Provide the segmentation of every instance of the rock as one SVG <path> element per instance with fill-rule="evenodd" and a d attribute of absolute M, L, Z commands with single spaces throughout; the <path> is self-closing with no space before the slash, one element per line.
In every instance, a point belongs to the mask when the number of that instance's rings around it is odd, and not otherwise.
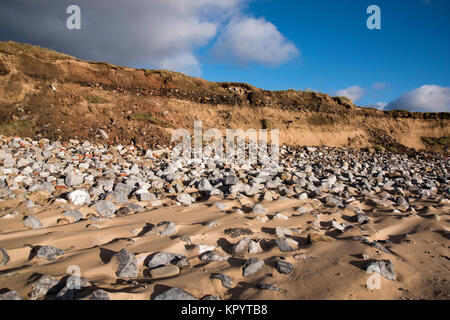
<path fill-rule="evenodd" d="M 231 174 L 227 176 L 225 180 L 225 185 L 227 186 L 236 185 L 239 181 L 239 179 L 233 174 Z"/>
<path fill-rule="evenodd" d="M 265 266 L 265 262 L 262 260 L 258 258 L 250 258 L 246 263 L 243 268 L 243 276 L 246 278 L 253 276 L 255 274 Z"/>
<path fill-rule="evenodd" d="M 276 227 L 275 230 L 275 232 L 278 238 L 286 238 L 288 236 L 292 236 L 292 231 L 288 228 L 280 227 Z"/>
<path fill-rule="evenodd" d="M 43 226 L 39 219 L 37 218 L 33 215 L 29 215 L 25 220 L 25 227 L 26 227 L 30 228 L 34 230 L 39 229 L 41 229 Z"/>
<path fill-rule="evenodd" d="M 285 239 L 281 238 L 280 238 L 276 240 L 275 239 L 275 243 L 278 247 L 280 251 L 285 252 L 290 252 L 296 250 L 294 249 L 293 249 Z"/>
<path fill-rule="evenodd" d="M 210 276 L 210 279 L 219 279 L 224 287 L 228 289 L 231 289 L 233 284 L 233 278 L 229 276 L 222 274 L 214 274 Z"/>
<path fill-rule="evenodd" d="M 67 210 L 62 214 L 66 217 L 70 219 L 69 220 L 73 223 L 80 221 L 82 218 L 83 220 L 83 216 L 81 212 L 77 210 Z"/>
<path fill-rule="evenodd" d="M 33 201 L 34 202 L 39 203 L 43 203 L 48 200 L 51 196 L 50 192 L 48 190 L 44 189 L 40 189 L 32 193 L 28 196 L 28 199 Z"/>
<path fill-rule="evenodd" d="M 51 246 L 43 246 L 41 247 L 38 248 L 36 256 L 39 258 L 44 259 L 50 261 L 57 259 L 60 255 L 61 256 L 65 254 L 64 250 Z"/>
<path fill-rule="evenodd" d="M 117 217 L 121 217 L 129 215 L 131 211 L 129 208 L 130 207 L 121 207 L 123 208 L 119 208 L 116 212 L 117 213 L 115 213 Z"/>
<path fill-rule="evenodd" d="M 237 242 L 232 248 L 232 253 L 234 254 L 238 254 L 243 252 L 256 253 L 260 251 L 261 250 L 255 241 L 251 240 L 251 239 L 246 237 Z"/>
<path fill-rule="evenodd" d="M 148 260 L 148 261 L 147 265 L 150 269 L 168 265 L 168 264 L 172 263 L 176 263 L 177 261 L 182 259 L 186 257 L 183 255 L 175 254 L 167 252 L 160 252 L 155 254 Z"/>
<path fill-rule="evenodd" d="M 184 205 L 188 206 L 191 205 L 194 199 L 188 194 L 186 193 L 182 193 L 177 196 L 177 201 Z"/>
<path fill-rule="evenodd" d="M 322 234 L 316 233 L 311 233 L 313 232 L 309 233 L 307 238 L 307 242 L 313 244 L 311 243 L 326 242 L 332 242 L 334 239 L 328 236 Z"/>
<path fill-rule="evenodd" d="M 66 283 L 63 289 L 59 291 L 57 295 L 56 296 L 56 300 L 74 300 L 77 298 L 77 294 L 81 292 L 85 288 L 87 288 L 89 284 L 87 280 L 85 278 L 75 275 L 73 275 L 68 278 L 67 277 Z"/>
<path fill-rule="evenodd" d="M 33 300 L 41 298 L 47 295 L 48 294 L 52 294 L 57 292 L 61 290 L 62 285 L 61 285 L 59 280 L 53 277 L 46 275 L 44 275 L 32 284 L 33 290 L 27 295 Z"/>
<path fill-rule="evenodd" d="M 197 189 L 201 192 L 210 192 L 213 188 L 208 179 L 207 178 L 203 178 L 198 184 Z"/>
<path fill-rule="evenodd" d="M 10 259 L 10 258 L 6 250 L 2 248 L 0 248 L 0 258 L 1 256 L 0 262 L 0 266 L 5 266 L 9 263 Z"/>
<path fill-rule="evenodd" d="M 229 228 L 224 231 L 225 234 L 229 235 L 233 238 L 240 237 L 238 236 L 245 235 L 253 235 L 253 233 L 250 229 L 246 228 Z"/>
<path fill-rule="evenodd" d="M 0 301 L 5 301 L 18 300 L 22 300 L 22 298 L 18 292 L 14 290 L 10 290 L 2 294 L 0 294 Z"/>
<path fill-rule="evenodd" d="M 87 299 L 92 300 L 110 300 L 110 298 L 109 293 L 101 289 L 95 289 L 91 294 L 87 296 Z"/>
<path fill-rule="evenodd" d="M 69 173 L 65 178 L 65 184 L 69 187 L 82 185 L 83 183 L 83 176 L 72 173 Z"/>
<path fill-rule="evenodd" d="M 288 275 L 289 274 L 294 270 L 294 266 L 290 263 L 286 261 L 280 260 L 279 259 L 276 263 L 276 268 L 279 273 L 282 274 Z"/>
<path fill-rule="evenodd" d="M 160 279 L 172 277 L 177 276 L 180 274 L 180 268 L 175 265 L 167 265 L 150 270 L 150 275 L 152 279 Z"/>
<path fill-rule="evenodd" d="M 221 262 L 226 261 L 232 256 L 220 254 L 216 252 L 212 251 L 208 251 L 201 255 L 200 259 L 203 261 L 208 262 Z"/>
<path fill-rule="evenodd" d="M 105 218 L 109 218 L 116 212 L 117 208 L 112 201 L 106 200 L 101 200 L 96 203 L 95 204 L 94 206 L 96 210 L 101 216 Z"/>
<path fill-rule="evenodd" d="M 176 228 L 173 222 L 169 222 L 165 221 L 159 223 L 150 230 L 147 234 L 151 234 L 161 236 L 167 236 L 176 233 Z"/>
<path fill-rule="evenodd" d="M 214 251 L 216 248 L 215 246 L 207 245 L 196 245 L 196 247 L 198 251 L 199 255 L 200 255 L 206 252 L 210 251 Z"/>
<path fill-rule="evenodd" d="M 108 135 L 104 130 L 100 129 L 99 128 L 99 133 L 103 139 L 108 140 L 109 140 L 109 136 Z"/>
<path fill-rule="evenodd" d="M 340 231 L 344 231 L 345 229 L 345 227 L 336 221 L 334 219 L 332 222 L 332 226 L 338 230 Z"/>
<path fill-rule="evenodd" d="M 161 294 L 157 295 L 154 299 L 155 300 L 198 300 L 197 298 L 183 290 L 177 287 L 174 287 Z"/>
<path fill-rule="evenodd" d="M 228 205 L 223 203 L 217 202 L 214 203 L 214 204 L 220 211 L 224 211 L 227 210 L 228 206 Z"/>
<path fill-rule="evenodd" d="M 366 271 L 369 272 L 375 272 L 385 277 L 386 279 L 395 281 L 396 280 L 396 276 L 393 264 L 390 260 L 371 260 L 366 266 Z"/>
<path fill-rule="evenodd" d="M 277 291 L 281 292 L 284 291 L 284 290 L 277 286 L 268 284 L 257 284 L 257 289 L 262 290 Z"/>
<path fill-rule="evenodd" d="M 359 224 L 364 224 L 369 222 L 369 219 L 364 215 L 359 213 L 357 214 L 353 217 L 353 221 L 357 222 Z"/>
<path fill-rule="evenodd" d="M 80 189 L 70 192 L 68 195 L 68 200 L 76 206 L 80 206 L 82 205 L 89 204 L 91 201 L 90 196 L 87 190 L 85 189 Z"/>
<path fill-rule="evenodd" d="M 208 295 L 204 297 L 200 300 L 209 301 L 217 301 L 221 300 L 219 296 Z"/>
<path fill-rule="evenodd" d="M 118 268 L 116 272 L 116 275 L 121 278 L 134 278 L 138 277 L 139 272 L 135 256 L 134 254 L 130 252 L 125 249 L 123 249 L 117 254 L 116 254 L 119 264 Z"/>
<path fill-rule="evenodd" d="M 258 215 L 262 215 L 266 213 L 266 209 L 260 204 L 255 204 L 252 210 L 252 213 Z"/>

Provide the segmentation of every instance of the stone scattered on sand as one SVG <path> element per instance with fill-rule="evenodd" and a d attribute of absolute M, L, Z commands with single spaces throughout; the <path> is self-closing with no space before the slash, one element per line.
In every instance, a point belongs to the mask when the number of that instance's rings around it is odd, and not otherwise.
<path fill-rule="evenodd" d="M 288 252 L 295 251 L 295 249 L 291 247 L 291 246 L 287 240 L 282 238 L 277 238 L 279 239 L 275 240 L 275 243 L 278 247 L 280 251 L 284 252 Z"/>
<path fill-rule="evenodd" d="M 87 204 L 88 204 L 92 201 L 91 200 L 89 193 L 86 189 L 81 189 L 70 192 L 67 196 L 68 200 L 73 204 L 76 206 L 81 206 Z"/>
<path fill-rule="evenodd" d="M 147 265 L 150 269 L 159 267 L 164 266 L 166 266 L 171 263 L 175 263 L 179 260 L 180 260 L 186 257 L 183 255 L 175 254 L 168 252 L 160 252 L 151 256 L 147 263 Z"/>
<path fill-rule="evenodd" d="M 116 212 L 117 208 L 113 202 L 108 200 L 101 200 L 97 202 L 96 202 L 94 206 L 96 210 L 101 216 L 105 218 L 109 218 Z"/>
<path fill-rule="evenodd" d="M 38 218 L 33 215 L 28 215 L 26 219 L 25 220 L 25 227 L 26 227 L 30 228 L 34 230 L 39 229 L 41 229 L 43 226 L 41 222 Z"/>
<path fill-rule="evenodd" d="M 224 229 L 224 233 L 231 236 L 233 238 L 240 237 L 238 236 L 245 235 L 253 235 L 253 231 L 247 228 L 230 228 L 225 230 Z"/>
<path fill-rule="evenodd" d="M 0 301 L 5 301 L 18 300 L 22 300 L 22 298 L 18 292 L 14 290 L 10 290 L 4 293 L 0 294 Z"/>
<path fill-rule="evenodd" d="M 199 300 L 196 297 L 181 289 L 177 287 L 174 287 L 156 296 L 153 300 Z"/>
<path fill-rule="evenodd" d="M 276 263 L 276 267 L 277 271 L 281 274 L 287 275 L 291 273 L 294 269 L 294 265 L 286 261 L 282 260 L 278 260 Z"/>
<path fill-rule="evenodd" d="M 9 263 L 10 259 L 10 258 L 6 250 L 2 248 L 0 248 L 0 266 L 5 266 Z"/>
<path fill-rule="evenodd" d="M 39 258 L 49 260 L 47 261 L 52 261 L 65 254 L 64 250 L 51 246 L 41 246 L 37 251 L 36 257 L 37 256 Z"/>
<path fill-rule="evenodd" d="M 91 294 L 86 297 L 89 300 L 110 300 L 110 296 L 109 293 L 102 289 L 95 289 Z"/>
<path fill-rule="evenodd" d="M 393 264 L 390 260 L 372 260 L 367 263 L 366 267 L 366 271 L 369 272 L 375 272 L 385 277 L 386 279 L 395 281 L 396 280 L 396 276 Z"/>
<path fill-rule="evenodd" d="M 221 262 L 226 261 L 231 257 L 230 255 L 222 254 L 219 253 L 214 251 L 210 251 L 203 253 L 200 258 L 202 261 L 209 262 Z"/>
<path fill-rule="evenodd" d="M 57 292 L 62 289 L 62 287 L 59 280 L 53 277 L 47 275 L 43 275 L 36 281 L 32 284 L 33 289 L 28 295 L 30 299 L 35 300 L 44 297 L 48 294 L 52 294 Z"/>
<path fill-rule="evenodd" d="M 116 254 L 119 264 L 118 268 L 116 272 L 116 275 L 121 278 L 135 278 L 138 276 L 139 272 L 136 259 L 134 254 L 125 249 L 123 249 L 118 253 Z"/>
<path fill-rule="evenodd" d="M 210 276 L 210 279 L 219 279 L 224 287 L 228 289 L 232 288 L 233 282 L 233 278 L 224 274 L 218 273 L 220 274 L 214 274 Z"/>
<path fill-rule="evenodd" d="M 246 278 L 253 276 L 255 274 L 265 266 L 265 262 L 262 260 L 258 258 L 250 258 L 246 263 L 243 268 L 243 276 Z"/>
<path fill-rule="evenodd" d="M 62 214 L 66 217 L 73 223 L 77 222 L 83 219 L 83 216 L 81 212 L 77 210 L 67 210 Z"/>

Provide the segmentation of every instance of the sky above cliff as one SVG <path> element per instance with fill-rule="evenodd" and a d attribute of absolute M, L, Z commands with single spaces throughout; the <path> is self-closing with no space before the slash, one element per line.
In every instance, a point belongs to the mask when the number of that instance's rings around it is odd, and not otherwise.
<path fill-rule="evenodd" d="M 83 59 L 109 62 L 126 66 L 169 69 L 215 81 L 246 82 L 268 90 L 295 89 L 308 89 L 351 98 L 356 104 L 384 109 L 408 109 L 414 111 L 450 111 L 450 21 L 447 17 L 450 11 L 450 0 L 199 0 L 129 0 L 125 1 L 95 0 L 68 1 L 64 0 L 1 0 L 0 5 L 0 40 L 11 40 L 39 45 L 67 53 Z M 76 25 L 76 11 L 67 10 L 73 3 L 80 8 L 80 25 L 69 30 L 67 22 Z M 378 12 L 366 10 L 374 4 L 381 10 L 370 24 L 378 25 L 379 29 L 368 29 L 367 20 Z"/>

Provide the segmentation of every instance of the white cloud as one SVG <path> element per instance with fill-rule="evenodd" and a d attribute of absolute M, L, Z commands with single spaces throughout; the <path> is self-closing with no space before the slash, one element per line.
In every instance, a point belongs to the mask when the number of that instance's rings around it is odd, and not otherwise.
<path fill-rule="evenodd" d="M 231 20 L 226 26 L 211 51 L 217 59 L 244 65 L 255 63 L 267 66 L 278 66 L 298 56 L 300 52 L 294 44 L 287 39 L 278 31 L 277 27 L 263 18 L 240 17 Z"/>
<path fill-rule="evenodd" d="M 71 54 L 83 59 L 106 61 L 119 65 L 156 68 L 169 68 L 177 71 L 198 74 L 202 71 L 197 51 L 201 48 L 212 44 L 221 29 L 226 33 L 219 39 L 229 39 L 233 29 L 242 26 L 244 30 L 238 30 L 242 37 L 234 37 L 232 46 L 228 48 L 222 46 L 227 52 L 238 57 L 265 64 L 277 64 L 287 60 L 298 50 L 280 34 L 274 25 L 262 19 L 245 18 L 245 4 L 251 0 L 133 0 L 120 1 L 100 0 L 79 0 L 75 2 L 81 9 L 81 30 L 69 31 L 66 27 L 66 9 L 74 1 L 64 0 L 42 0 L 38 1 L 20 0 L 1 0 L 0 5 L 0 39 L 11 40 L 36 44 Z M 247 43 L 239 43 L 239 41 L 250 41 Z"/>
<path fill-rule="evenodd" d="M 450 112 L 450 87 L 443 87 L 436 85 L 424 85 L 420 87 L 405 93 L 395 100 L 389 103 L 385 110 L 400 109 L 405 109 L 410 111 L 427 112 Z"/>
<path fill-rule="evenodd" d="M 385 109 L 385 107 L 389 104 L 385 102 L 377 102 L 375 103 L 374 103 L 366 105 L 366 107 L 375 108 L 381 110 Z"/>
<path fill-rule="evenodd" d="M 355 102 L 359 100 L 365 95 L 366 91 L 365 89 L 356 85 L 334 92 L 335 97 L 336 96 L 343 96 L 348 98 Z"/>

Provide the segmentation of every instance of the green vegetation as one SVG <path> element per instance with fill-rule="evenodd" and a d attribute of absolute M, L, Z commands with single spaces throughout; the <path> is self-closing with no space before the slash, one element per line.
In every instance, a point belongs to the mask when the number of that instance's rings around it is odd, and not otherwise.
<path fill-rule="evenodd" d="M 450 142 L 450 137 L 443 137 L 439 138 L 429 137 L 422 137 L 422 141 L 431 146 L 438 146 L 436 145 L 445 146 L 449 146 Z"/>
<path fill-rule="evenodd" d="M 129 117 L 134 120 L 146 121 L 159 126 L 166 127 L 172 127 L 172 124 L 165 120 L 154 117 L 153 115 L 147 114 L 137 113 L 139 114 L 133 114 Z"/>
<path fill-rule="evenodd" d="M 94 104 L 102 104 L 109 103 L 110 101 L 102 97 L 95 95 L 89 95 L 85 96 L 85 98 L 89 103 Z"/>
<path fill-rule="evenodd" d="M 378 145 L 374 145 L 373 147 L 375 151 L 380 152 L 384 152 L 385 150 L 386 149 L 382 146 Z"/>
<path fill-rule="evenodd" d="M 34 125 L 32 122 L 24 120 L 16 120 L 18 121 L 0 123 L 0 134 L 10 136 L 21 135 L 25 135 L 31 131 Z"/>

